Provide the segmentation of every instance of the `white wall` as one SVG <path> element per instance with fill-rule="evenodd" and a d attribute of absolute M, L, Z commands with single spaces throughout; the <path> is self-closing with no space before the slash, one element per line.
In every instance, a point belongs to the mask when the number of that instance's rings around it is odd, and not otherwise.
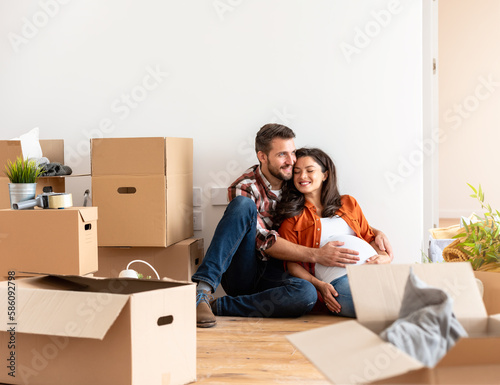
<path fill-rule="evenodd" d="M 500 43 L 500 0 L 484 0 L 480 1 L 468 0 L 440 0 L 439 9 L 439 41 L 440 75 L 439 83 L 440 127 L 444 138 L 440 146 L 439 161 L 440 185 L 439 200 L 441 217 L 456 218 L 482 212 L 479 202 L 468 196 L 473 192 L 465 183 L 469 183 L 477 187 L 480 183 L 485 193 L 485 199 L 494 209 L 500 209 L 500 180 L 497 176 L 497 163 L 498 145 L 500 141 L 500 51 L 498 47 Z"/>
<path fill-rule="evenodd" d="M 422 172 L 420 167 L 410 166 L 408 156 L 417 150 L 422 136 L 422 23 L 421 0 L 396 1 L 266 0 L 240 1 L 89 0 L 61 5 L 53 0 L 41 0 L 38 4 L 26 0 L 0 4 L 0 94 L 2 139 L 16 136 L 39 125 L 42 138 L 65 138 L 67 163 L 77 172 L 89 172 L 88 136 L 120 137 L 139 136 L 185 136 L 194 138 L 194 185 L 203 188 L 204 230 L 195 235 L 204 237 L 207 247 L 224 207 L 209 205 L 209 188 L 214 185 L 225 186 L 256 160 L 253 150 L 254 134 L 263 124 L 273 121 L 289 125 L 297 134 L 296 146 L 319 146 L 331 154 L 339 170 L 341 192 L 357 197 L 372 225 L 385 231 L 393 242 L 398 262 L 419 261 L 422 238 Z M 25 20 L 34 20 L 41 27 L 22 43 L 11 44 L 8 37 L 30 32 Z M 157 67 L 161 73 L 156 84 L 148 83 L 150 90 L 141 95 L 139 88 L 148 72 Z M 129 107 L 120 98 L 132 92 L 142 101 Z M 42 4 L 50 4 L 50 16 L 43 18 Z M 367 31 L 372 37 L 361 37 L 360 30 Z"/>

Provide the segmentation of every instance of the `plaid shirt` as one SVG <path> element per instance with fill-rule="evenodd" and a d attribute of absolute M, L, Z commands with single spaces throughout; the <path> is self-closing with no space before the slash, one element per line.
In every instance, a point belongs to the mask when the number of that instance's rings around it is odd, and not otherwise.
<path fill-rule="evenodd" d="M 259 166 L 255 165 L 246 170 L 244 174 L 234 181 L 228 189 L 229 202 L 237 196 L 244 196 L 250 198 L 255 202 L 257 209 L 256 249 L 260 251 L 261 259 L 266 260 L 268 259 L 264 251 L 271 247 L 276 241 L 279 235 L 274 229 L 274 225 L 272 213 L 276 207 L 279 197 L 272 192 L 270 184 L 262 173 Z"/>

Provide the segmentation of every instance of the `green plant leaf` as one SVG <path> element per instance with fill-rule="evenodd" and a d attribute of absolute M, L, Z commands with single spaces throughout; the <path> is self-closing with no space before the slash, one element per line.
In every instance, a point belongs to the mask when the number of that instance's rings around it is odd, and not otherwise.
<path fill-rule="evenodd" d="M 471 184 L 467 183 L 468 186 L 473 190 L 476 195 L 477 193 L 477 191 Z"/>

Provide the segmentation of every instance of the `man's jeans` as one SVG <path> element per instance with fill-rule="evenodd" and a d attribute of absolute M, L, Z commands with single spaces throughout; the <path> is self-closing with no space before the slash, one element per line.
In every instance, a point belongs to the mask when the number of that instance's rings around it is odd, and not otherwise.
<path fill-rule="evenodd" d="M 215 231 L 213 238 L 202 263 L 192 278 L 193 281 L 203 281 L 211 285 L 215 289 L 221 284 L 228 295 L 216 300 L 216 314 L 228 316 L 263 317 L 297 317 L 309 312 L 317 301 L 317 291 L 310 282 L 292 276 L 284 271 L 283 262 L 270 257 L 267 262 L 261 261 L 255 248 L 255 240 L 257 224 L 257 209 L 254 201 L 246 197 L 238 196 L 230 202 Z"/>

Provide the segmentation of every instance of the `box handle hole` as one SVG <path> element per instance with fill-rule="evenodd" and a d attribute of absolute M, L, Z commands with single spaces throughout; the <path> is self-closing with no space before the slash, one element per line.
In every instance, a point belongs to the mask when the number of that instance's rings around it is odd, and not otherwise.
<path fill-rule="evenodd" d="M 91 226 L 92 228 L 91 224 L 85 224 L 85 231 L 90 230 L 91 230 Z"/>
<path fill-rule="evenodd" d="M 200 261 L 199 257 L 198 259 L 197 257 L 195 260 L 195 265 L 198 265 Z"/>
<path fill-rule="evenodd" d="M 173 321 L 173 316 L 171 315 L 167 316 L 163 316 L 158 318 L 157 322 L 158 326 L 161 326 L 171 324 Z"/>
<path fill-rule="evenodd" d="M 119 194 L 132 194 L 136 193 L 136 188 L 134 187 L 119 187 L 117 190 Z"/>

